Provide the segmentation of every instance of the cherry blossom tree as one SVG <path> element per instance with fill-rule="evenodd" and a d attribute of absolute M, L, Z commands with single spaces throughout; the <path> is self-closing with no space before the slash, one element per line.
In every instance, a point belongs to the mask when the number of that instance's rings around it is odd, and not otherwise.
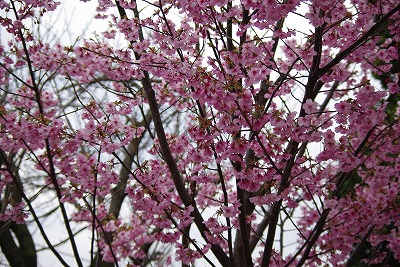
<path fill-rule="evenodd" d="M 55 214 L 64 222 L 57 230 L 67 236 L 61 243 L 68 243 L 76 266 L 193 266 L 197 263 L 202 266 L 393 266 L 400 263 L 400 145 L 399 102 L 400 4 L 394 0 L 305 1 L 301 0 L 223 0 L 159 1 L 98 0 L 95 19 L 109 22 L 102 33 L 70 43 L 43 40 L 40 29 L 44 17 L 65 6 L 54 0 L 0 0 L 2 36 L 0 53 L 0 248 L 10 266 L 37 266 L 38 245 L 33 233 L 40 233 L 45 245 L 62 266 L 70 266 L 45 222 L 48 215 Z M 83 230 L 87 236 L 88 250 L 79 249 L 78 235 Z"/>

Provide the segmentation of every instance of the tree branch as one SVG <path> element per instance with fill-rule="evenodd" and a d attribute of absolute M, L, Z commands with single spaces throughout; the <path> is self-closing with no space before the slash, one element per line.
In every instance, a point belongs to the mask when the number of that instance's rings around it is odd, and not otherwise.
<path fill-rule="evenodd" d="M 399 4 L 384 16 L 374 25 L 361 37 L 346 49 L 338 53 L 337 56 L 328 63 L 323 67 L 319 69 L 319 73 L 318 77 L 322 76 L 330 70 L 337 64 L 346 57 L 350 54 L 357 49 L 371 38 L 375 36 L 384 28 L 387 26 L 390 17 L 400 10 L 400 4 Z"/>

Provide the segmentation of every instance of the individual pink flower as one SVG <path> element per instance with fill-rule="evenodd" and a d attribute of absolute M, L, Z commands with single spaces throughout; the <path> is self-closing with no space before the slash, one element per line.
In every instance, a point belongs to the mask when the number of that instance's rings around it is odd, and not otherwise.
<path fill-rule="evenodd" d="M 306 114 L 310 114 L 316 112 L 317 110 L 317 103 L 316 103 L 312 100 L 311 99 L 307 99 L 305 103 L 302 105 L 304 106 L 302 106 L 306 113 Z"/>
<path fill-rule="evenodd" d="M 237 201 L 238 202 L 233 203 L 233 205 L 226 207 L 228 206 L 222 206 L 221 208 L 223 212 L 223 215 L 226 217 L 232 218 L 237 216 L 240 213 L 239 208 L 241 205 L 241 203 Z"/>

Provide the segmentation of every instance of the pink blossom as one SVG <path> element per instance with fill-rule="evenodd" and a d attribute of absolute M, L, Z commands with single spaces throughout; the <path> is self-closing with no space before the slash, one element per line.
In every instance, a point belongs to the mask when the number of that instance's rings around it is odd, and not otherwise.
<path fill-rule="evenodd" d="M 108 25 L 97 34 L 87 33 L 77 38 L 72 32 L 68 43 L 58 32 L 50 33 L 43 23 L 58 8 L 62 15 L 66 6 L 53 0 L 0 1 L 0 28 L 5 34 L 0 47 L 0 218 L 6 227 L 0 230 L 21 245 L 14 223 L 25 224 L 30 232 L 50 233 L 44 220 L 52 207 L 66 224 L 58 232 L 74 251 L 74 266 L 81 266 L 80 259 L 94 259 L 115 264 L 164 266 L 176 264 L 192 265 L 206 262 L 223 266 L 246 261 L 262 266 L 337 266 L 352 265 L 348 262 L 359 243 L 366 239 L 372 248 L 361 252 L 371 264 L 381 265 L 391 257 L 399 261 L 399 178 L 400 167 L 398 77 L 393 73 L 400 37 L 398 1 L 350 1 L 252 0 L 190 0 L 148 2 L 99 0 L 93 19 L 108 19 Z M 82 233 L 93 247 L 89 254 L 75 247 L 76 229 L 84 229 Z M 385 32 L 375 31 L 384 24 Z M 37 231 L 40 222 L 45 231 Z M 283 238 L 288 233 L 298 235 Z"/>
<path fill-rule="evenodd" d="M 310 99 L 307 99 L 305 103 L 302 105 L 304 106 L 302 106 L 306 113 L 309 114 L 313 113 L 317 111 L 317 103 L 316 103 Z"/>
<path fill-rule="evenodd" d="M 234 202 L 232 206 L 226 207 L 227 206 L 222 206 L 221 209 L 223 210 L 223 214 L 225 217 L 229 217 L 233 218 L 234 217 L 238 214 L 240 213 L 239 208 L 241 205 L 241 203 L 239 202 Z"/>

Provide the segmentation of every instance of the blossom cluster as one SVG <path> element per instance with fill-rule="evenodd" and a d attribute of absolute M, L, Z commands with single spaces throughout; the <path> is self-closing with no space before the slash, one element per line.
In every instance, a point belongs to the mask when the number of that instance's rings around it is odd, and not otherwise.
<path fill-rule="evenodd" d="M 371 249 L 360 255 L 360 261 L 378 264 L 391 259 L 400 260 L 399 206 L 400 142 L 399 74 L 394 71 L 398 60 L 400 6 L 395 0 L 387 0 L 383 6 L 376 1 L 309 1 L 241 0 L 156 1 L 147 5 L 138 1 L 120 1 L 98 0 L 95 18 L 109 21 L 109 28 L 93 38 L 85 38 L 73 45 L 42 40 L 30 25 L 28 18 L 38 21 L 59 7 L 58 1 L 0 1 L 1 25 L 8 33 L 9 43 L 0 45 L 0 220 L 23 224 L 30 215 L 38 225 L 36 198 L 51 190 L 62 213 L 68 207 L 73 215 L 62 214 L 67 230 L 70 223 L 89 225 L 102 262 L 169 265 L 173 259 L 187 266 L 203 259 L 209 263 L 211 253 L 223 267 L 232 264 L 290 266 L 295 263 L 303 266 L 342 265 L 356 260 L 353 255 L 359 247 L 368 245 Z M 298 239 L 292 254 L 281 251 L 289 245 L 284 237 L 276 247 L 275 238 L 285 236 L 289 229 L 295 229 Z M 300 29 L 288 19 L 293 17 L 308 22 L 311 31 Z M 159 249 L 159 245 L 172 247 L 175 257 Z M 68 238 L 74 247 L 74 236 L 68 232 Z"/>

